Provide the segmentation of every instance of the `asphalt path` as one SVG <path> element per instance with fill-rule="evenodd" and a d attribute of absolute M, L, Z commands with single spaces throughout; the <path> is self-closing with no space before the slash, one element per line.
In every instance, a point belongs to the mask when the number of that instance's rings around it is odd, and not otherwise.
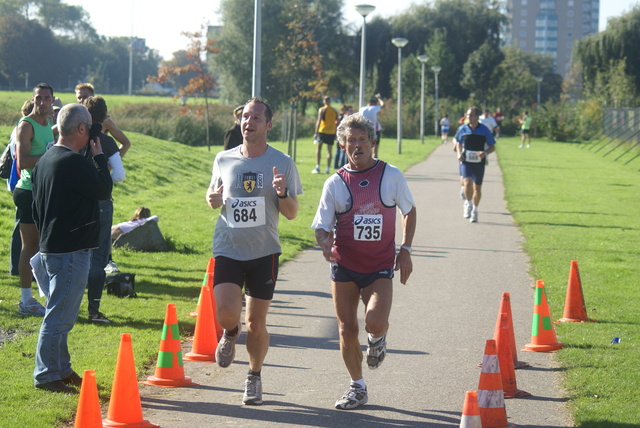
<path fill-rule="evenodd" d="M 528 275 L 528 261 L 521 248 L 523 240 L 505 205 L 502 178 L 494 153 L 486 170 L 478 224 L 464 219 L 456 160 L 450 146 L 442 145 L 425 161 L 414 166 L 405 173 L 417 206 L 418 225 L 413 244 L 414 271 L 407 285 L 400 284 L 398 275 L 394 281 L 394 300 L 390 320 L 387 357 L 379 369 L 364 371 L 370 402 L 355 411 L 335 410 L 334 403 L 348 387 L 349 378 L 340 356 L 337 328 L 331 295 L 328 264 L 317 247 L 305 251 L 294 260 L 283 264 L 267 321 L 271 339 L 269 351 L 262 372 L 264 405 L 243 407 L 241 400 L 248 363 L 243 334 L 237 345 L 236 361 L 226 370 L 213 363 L 185 362 L 184 373 L 200 385 L 180 388 L 161 388 L 144 385 L 140 387 L 144 418 L 165 428 L 204 427 L 458 427 L 466 390 L 477 390 L 486 339 L 492 338 L 503 291 L 510 293 L 517 349 L 530 342 L 534 279 Z M 552 353 L 518 352 L 518 359 L 529 363 L 532 367 L 516 371 L 518 387 L 532 394 L 529 398 L 506 400 L 506 410 L 509 422 L 519 427 L 573 427 L 560 386 L 560 371 Z M 366 334 L 361 327 L 361 342 L 366 345 Z M 190 350 L 190 342 L 184 342 L 183 353 Z"/>

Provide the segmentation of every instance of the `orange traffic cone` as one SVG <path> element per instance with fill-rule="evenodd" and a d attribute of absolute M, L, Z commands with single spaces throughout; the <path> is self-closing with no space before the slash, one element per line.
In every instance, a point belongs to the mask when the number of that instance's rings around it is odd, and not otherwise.
<path fill-rule="evenodd" d="M 102 419 L 95 373 L 93 370 L 84 370 L 83 376 L 74 428 L 102 428 Z"/>
<path fill-rule="evenodd" d="M 103 419 L 103 427 L 134 428 L 150 428 L 160 426 L 143 419 L 141 402 L 139 392 L 133 352 L 130 333 L 122 333 L 115 370 L 111 399 L 109 405 L 107 419 Z"/>
<path fill-rule="evenodd" d="M 200 300 L 200 304 L 198 308 L 198 315 L 195 328 L 193 344 L 191 352 L 185 354 L 184 359 L 188 361 L 215 362 L 215 353 L 218 343 L 212 308 L 210 285 L 206 284 L 201 289 Z"/>
<path fill-rule="evenodd" d="M 164 387 L 178 387 L 191 385 L 195 385 L 191 378 L 184 376 L 184 368 L 181 344 L 179 336 L 179 328 L 175 304 L 168 304 L 163 328 L 158 356 L 157 364 L 154 376 L 150 376 L 143 383 L 148 385 Z"/>
<path fill-rule="evenodd" d="M 532 395 L 528 392 L 518 389 L 511 351 L 511 341 L 509 336 L 508 315 L 504 313 L 500 315 L 500 324 L 496 339 L 496 344 L 498 351 L 498 357 L 502 382 L 502 387 L 505 398 L 522 398 Z"/>
<path fill-rule="evenodd" d="M 492 339 L 486 341 L 485 349 L 477 394 L 482 427 L 487 428 L 500 428 L 513 427 L 514 425 L 508 423 L 507 420 L 501 376 L 497 352 L 496 341 Z"/>
<path fill-rule="evenodd" d="M 513 320 L 510 302 L 510 293 L 506 292 L 503 292 L 495 328 L 494 333 L 494 339 L 497 340 L 501 321 L 501 314 L 507 314 L 508 320 L 508 330 L 514 369 L 519 369 L 531 366 L 523 361 L 518 361 L 517 351 L 513 324 Z"/>
<path fill-rule="evenodd" d="M 214 273 L 215 265 L 215 259 L 214 257 L 210 257 L 207 267 L 206 272 L 208 274 L 212 274 Z"/>
<path fill-rule="evenodd" d="M 556 336 L 544 289 L 544 281 L 538 280 L 536 286 L 534 301 L 534 310 L 532 324 L 532 334 L 531 343 L 525 345 L 522 351 L 539 352 L 553 352 L 563 347 L 563 343 L 557 342 Z"/>
<path fill-rule="evenodd" d="M 460 426 L 460 428 L 482 428 L 480 414 L 478 404 L 477 395 L 477 391 L 466 391 Z"/>
<path fill-rule="evenodd" d="M 563 318 L 559 319 L 556 323 L 565 322 L 588 322 L 595 321 L 595 319 L 588 318 L 580 278 L 577 261 L 572 261 L 571 263 L 564 309 Z"/>

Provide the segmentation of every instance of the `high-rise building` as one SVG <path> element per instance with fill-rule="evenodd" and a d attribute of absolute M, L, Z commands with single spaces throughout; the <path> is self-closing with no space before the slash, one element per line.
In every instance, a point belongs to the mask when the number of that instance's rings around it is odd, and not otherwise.
<path fill-rule="evenodd" d="M 575 41 L 580 40 L 598 32 L 599 10 L 599 0 L 506 0 L 506 12 L 509 22 L 505 32 L 505 38 L 506 44 L 515 46 L 526 52 L 544 53 L 554 59 L 555 72 L 564 76 L 570 68 L 572 49 Z"/>

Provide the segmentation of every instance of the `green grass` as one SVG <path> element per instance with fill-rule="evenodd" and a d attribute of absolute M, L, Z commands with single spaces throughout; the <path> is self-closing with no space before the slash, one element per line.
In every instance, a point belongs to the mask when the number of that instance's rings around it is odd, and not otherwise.
<path fill-rule="evenodd" d="M 531 276 L 544 280 L 553 319 L 562 318 L 569 270 L 571 260 L 578 260 L 588 315 L 598 321 L 594 323 L 565 323 L 556 325 L 556 333 L 565 346 L 557 355 L 565 370 L 564 377 L 576 423 L 581 427 L 614 427 L 637 426 L 640 416 L 640 402 L 637 398 L 636 388 L 640 379 L 638 360 L 640 305 L 635 297 L 640 273 L 640 251 L 638 244 L 640 225 L 640 188 L 637 165 L 623 163 L 590 151 L 582 150 L 576 145 L 534 140 L 533 149 L 519 149 L 517 139 L 501 140 L 498 146 L 499 162 L 504 175 L 508 205 L 526 240 L 525 249 L 531 259 Z M 610 345 L 613 337 L 621 337 L 620 344 Z"/>
<path fill-rule="evenodd" d="M 136 273 L 137 299 L 119 299 L 105 294 L 101 309 L 115 322 L 110 325 L 90 325 L 86 320 L 86 297 L 82 305 L 79 320 L 69 336 L 69 343 L 74 368 L 80 373 L 85 369 L 95 370 L 101 397 L 104 405 L 110 394 L 119 342 L 121 333 L 131 333 L 138 374 L 141 379 L 153 373 L 167 303 L 176 303 L 182 337 L 193 334 L 194 320 L 186 316 L 195 309 L 205 269 L 210 256 L 213 227 L 219 211 L 210 210 L 205 201 L 205 194 L 210 178 L 212 161 L 219 146 L 209 152 L 204 148 L 194 148 L 128 132 L 132 145 L 124 160 L 128 179 L 114 186 L 114 222 L 126 221 L 139 205 L 151 207 L 152 214 L 159 215 L 159 227 L 176 251 L 162 253 L 146 253 L 115 249 L 114 256 L 122 271 Z M 40 319 L 20 316 L 16 313 L 19 296 L 18 279 L 5 274 L 8 268 L 9 237 L 13 226 L 14 206 L 9 191 L 0 192 L 0 243 L 0 260 L 4 263 L 0 277 L 0 331 L 19 333 L 15 338 L 6 342 L 0 350 L 0 380 L 4 386 L 0 390 L 0 428 L 21 426 L 49 428 L 65 426 L 73 417 L 77 404 L 77 396 L 47 393 L 33 389 L 34 353 Z M 282 220 L 280 228 L 284 252 L 281 261 L 289 260 L 303 249 L 315 244 L 313 231 L 310 227 L 326 176 L 309 174 L 315 163 L 315 147 L 310 139 L 298 140 L 297 163 L 305 193 L 300 196 L 300 215 L 293 221 Z M 425 158 L 437 145 L 433 138 L 422 145 L 416 140 L 403 140 L 403 156 L 398 156 L 394 139 L 383 139 L 380 156 L 403 170 Z M 7 141 L 12 127 L 0 127 L 0 141 Z M 276 148 L 286 151 L 284 143 L 273 143 Z"/>

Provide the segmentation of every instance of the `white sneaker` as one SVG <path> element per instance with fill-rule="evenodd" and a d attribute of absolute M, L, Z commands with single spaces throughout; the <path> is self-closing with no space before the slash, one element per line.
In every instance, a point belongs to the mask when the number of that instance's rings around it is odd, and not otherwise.
<path fill-rule="evenodd" d="M 473 210 L 471 214 L 470 222 L 473 223 L 479 222 L 478 221 L 478 212 L 477 210 Z"/>
<path fill-rule="evenodd" d="M 225 330 L 220 340 L 216 349 L 215 355 L 216 361 L 221 368 L 226 368 L 233 362 L 235 355 L 235 346 L 241 332 L 241 324 L 238 324 L 238 331 L 236 335 L 231 337 L 227 335 L 227 331 Z"/>
<path fill-rule="evenodd" d="M 472 205 L 469 200 L 465 200 L 464 204 L 463 217 L 465 218 L 469 218 L 471 217 Z"/>
<path fill-rule="evenodd" d="M 330 169 L 328 166 L 325 171 L 325 174 L 329 174 L 330 173 Z"/>
<path fill-rule="evenodd" d="M 523 144 L 522 144 L 517 147 L 522 148 L 523 148 Z"/>
<path fill-rule="evenodd" d="M 351 384 L 350 387 L 340 399 L 336 401 L 335 406 L 338 409 L 347 410 L 354 409 L 361 405 L 366 404 L 368 400 L 367 388 L 362 388 L 356 384 Z"/>
<path fill-rule="evenodd" d="M 260 376 L 253 375 L 249 375 L 245 381 L 244 385 L 245 389 L 243 396 L 243 404 L 248 405 L 260 405 L 263 403 L 262 398 L 262 385 Z"/>
<path fill-rule="evenodd" d="M 311 172 L 311 173 L 316 174 L 318 174 L 320 172 L 319 169 L 320 168 L 314 168 Z"/>
<path fill-rule="evenodd" d="M 44 316 L 46 311 L 44 306 L 38 301 L 33 297 L 30 297 L 26 304 L 22 304 L 22 300 L 19 304 L 18 313 L 22 315 L 37 316 Z"/>
<path fill-rule="evenodd" d="M 374 343 L 368 340 L 367 357 L 367 362 L 369 369 L 375 369 L 379 367 L 382 363 L 386 355 L 386 333 L 384 336 L 380 337 L 378 341 Z"/>
<path fill-rule="evenodd" d="M 530 144 L 528 144 L 527 143 L 526 148 L 530 148 Z"/>

